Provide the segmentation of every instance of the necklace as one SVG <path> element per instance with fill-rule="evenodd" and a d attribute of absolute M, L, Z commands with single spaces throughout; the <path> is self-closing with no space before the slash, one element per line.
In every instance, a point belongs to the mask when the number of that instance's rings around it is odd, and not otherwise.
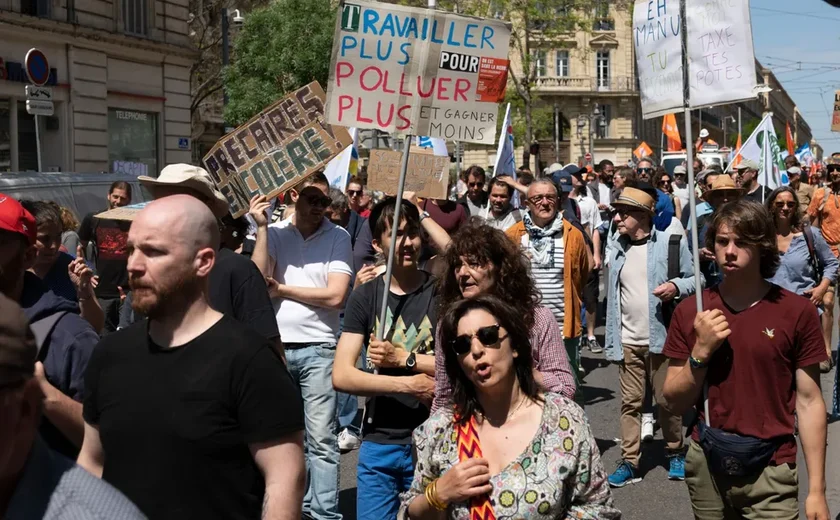
<path fill-rule="evenodd" d="M 520 393 L 520 397 L 517 403 L 508 413 L 505 419 L 499 423 L 499 425 L 503 424 L 513 418 L 517 412 L 521 409 L 524 403 L 528 400 L 527 397 L 522 397 Z M 482 412 L 478 411 L 477 413 L 481 418 L 483 422 L 485 420 L 489 423 L 495 425 L 493 421 Z"/>

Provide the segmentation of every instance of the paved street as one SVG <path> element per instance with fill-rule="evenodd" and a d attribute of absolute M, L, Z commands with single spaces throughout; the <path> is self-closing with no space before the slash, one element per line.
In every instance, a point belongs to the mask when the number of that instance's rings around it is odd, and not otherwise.
<path fill-rule="evenodd" d="M 654 442 L 644 445 L 641 464 L 644 480 L 640 483 L 613 491 L 616 503 L 626 519 L 686 520 L 692 517 L 687 489 L 684 483 L 667 481 L 667 461 L 664 455 L 664 443 L 658 430 Z M 617 366 L 607 363 L 602 354 L 594 355 L 584 350 L 583 364 L 588 373 L 584 381 L 584 389 L 586 397 L 586 411 L 590 421 L 607 470 L 611 472 L 620 456 L 618 421 L 620 405 L 620 397 Z M 355 520 L 356 483 L 355 479 L 356 451 L 341 456 L 341 508 L 346 520 Z M 840 457 L 840 422 L 829 425 L 829 449 L 827 460 L 829 471 Z M 835 516 L 840 510 L 840 478 L 828 476 L 829 506 Z M 830 409 L 834 371 L 822 378 L 823 392 Z M 800 491 L 807 491 L 804 460 L 799 459 Z M 800 492 L 800 503 L 804 503 L 805 494 Z"/>

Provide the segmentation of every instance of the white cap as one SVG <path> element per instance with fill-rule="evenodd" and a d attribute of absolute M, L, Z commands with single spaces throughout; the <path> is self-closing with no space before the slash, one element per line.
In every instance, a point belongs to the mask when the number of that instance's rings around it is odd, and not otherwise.
<path fill-rule="evenodd" d="M 700 132 L 699 134 L 700 138 L 705 138 L 709 137 L 709 133 L 707 129 L 703 128 Z"/>
<path fill-rule="evenodd" d="M 164 167 L 157 179 L 146 176 L 139 176 L 138 179 L 142 185 L 148 188 L 154 197 L 155 186 L 179 186 L 194 191 L 204 197 L 204 202 L 208 204 L 216 217 L 220 218 L 229 212 L 229 204 L 226 198 L 216 188 L 208 172 L 202 168 L 186 164 L 174 164 Z"/>

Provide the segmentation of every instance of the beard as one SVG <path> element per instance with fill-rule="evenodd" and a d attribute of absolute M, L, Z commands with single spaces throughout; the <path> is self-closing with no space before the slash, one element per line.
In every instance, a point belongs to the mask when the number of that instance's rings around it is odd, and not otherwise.
<path fill-rule="evenodd" d="M 129 279 L 129 285 L 132 290 L 132 300 L 131 305 L 133 310 L 151 319 L 157 319 L 176 312 L 183 308 L 185 303 L 191 301 L 200 290 L 200 279 L 191 273 L 184 273 L 171 279 L 154 286 L 137 279 Z"/>

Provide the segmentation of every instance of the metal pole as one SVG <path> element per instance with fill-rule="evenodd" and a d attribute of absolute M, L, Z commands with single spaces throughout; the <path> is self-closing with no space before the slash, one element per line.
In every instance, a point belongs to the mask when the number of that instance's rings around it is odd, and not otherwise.
<path fill-rule="evenodd" d="M 41 149 L 40 135 L 39 126 L 39 119 L 38 115 L 34 115 L 35 128 L 36 138 L 36 147 L 37 159 L 38 173 L 43 172 L 42 166 Z"/>
<path fill-rule="evenodd" d="M 560 128 L 559 113 L 559 104 L 555 102 L 554 107 L 554 130 L 555 152 L 555 162 L 560 163 L 559 155 L 560 143 L 560 133 L 559 126 Z"/>
<path fill-rule="evenodd" d="M 738 134 L 740 138 L 741 136 L 742 129 L 741 126 L 741 108 L 739 105 L 738 110 Z"/>
<path fill-rule="evenodd" d="M 592 161 L 594 161 L 594 142 L 596 119 L 594 115 L 590 114 L 589 137 L 589 153 Z"/>
<path fill-rule="evenodd" d="M 227 8 L 222 8 L 221 13 L 222 11 L 221 29 L 222 33 L 222 61 L 223 71 L 229 64 L 229 17 Z M 228 105 L 228 94 L 226 89 L 223 84 L 223 103 L 225 107 Z"/>
<path fill-rule="evenodd" d="M 456 174 L 458 179 L 460 179 L 461 171 L 462 170 L 461 165 L 461 146 L 460 141 L 455 141 L 456 151 Z"/>

